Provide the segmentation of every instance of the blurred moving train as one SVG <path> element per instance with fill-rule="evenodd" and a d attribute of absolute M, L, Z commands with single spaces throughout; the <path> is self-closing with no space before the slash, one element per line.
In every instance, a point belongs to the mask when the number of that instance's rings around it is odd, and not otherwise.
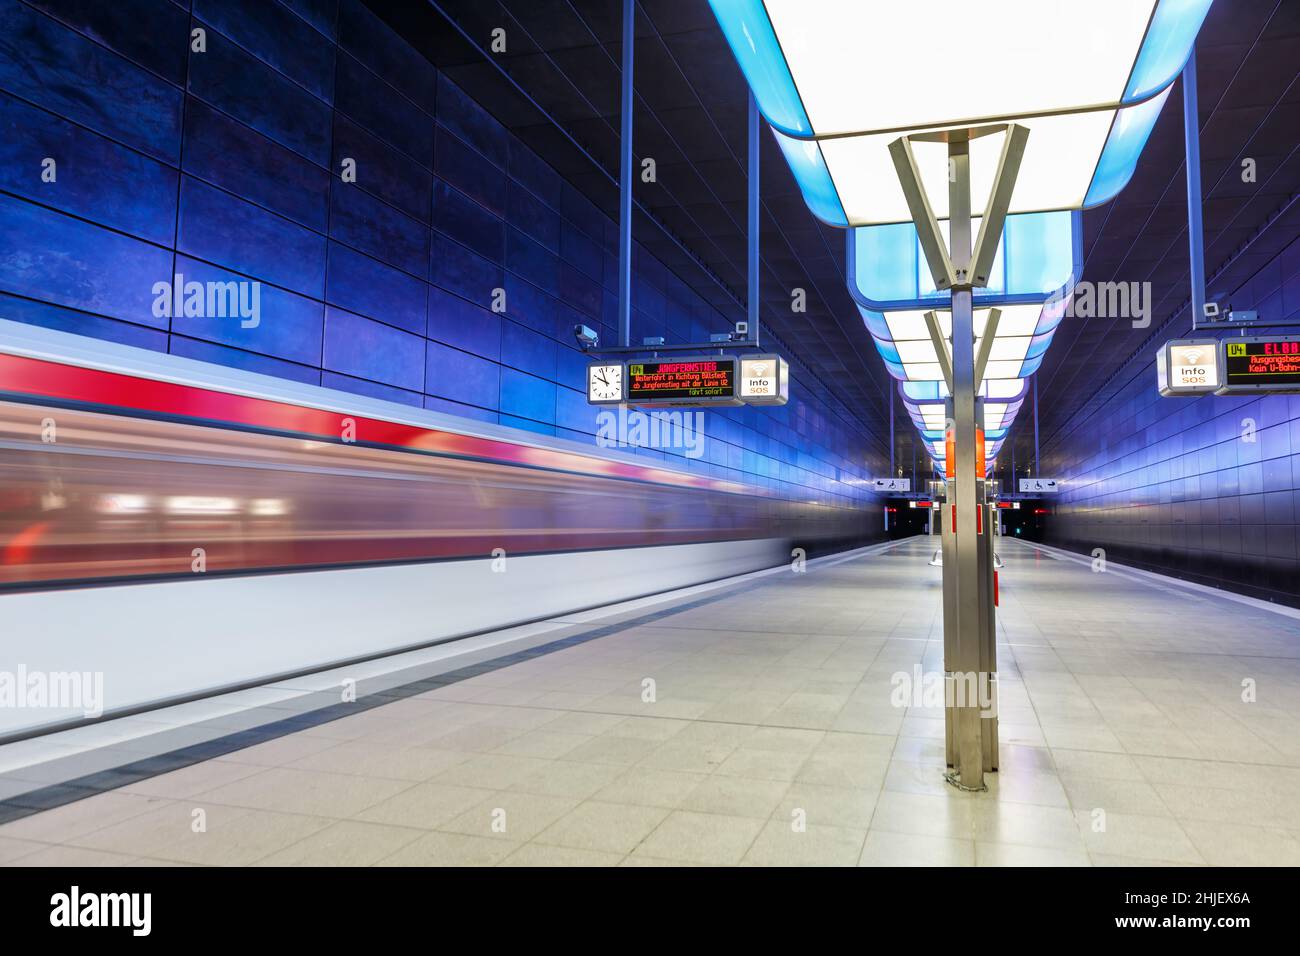
<path fill-rule="evenodd" d="M 637 456 L 0 320 L 0 610 L 7 659 L 35 672 L 104 672 L 107 713 L 130 711 L 752 571 L 788 561 L 793 545 L 816 554 L 880 537 L 878 510 L 797 501 Z M 0 711 L 0 739 L 77 718 L 74 712 Z"/>

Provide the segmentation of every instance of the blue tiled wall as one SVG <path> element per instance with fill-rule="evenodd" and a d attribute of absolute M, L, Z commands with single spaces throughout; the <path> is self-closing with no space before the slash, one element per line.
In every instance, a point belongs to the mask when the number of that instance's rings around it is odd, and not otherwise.
<path fill-rule="evenodd" d="M 598 421 L 583 392 L 586 362 L 569 333 L 579 321 L 613 338 L 617 249 L 615 224 L 356 0 L 0 0 L 0 316 L 571 439 L 593 443 Z M 637 450 L 648 456 L 680 455 L 689 468 L 807 498 L 866 504 L 860 479 L 883 472 L 883 444 L 807 375 L 797 375 L 789 406 L 708 412 L 706 455 L 696 461 L 676 451 Z M 635 257 L 634 334 L 699 339 L 730 324 L 640 248 Z M 178 272 L 196 281 L 248 278 L 261 282 L 261 324 L 245 329 L 237 319 L 154 316 L 152 286 Z M 45 157 L 57 160 L 56 182 L 40 178 Z M 505 289 L 505 314 L 491 311 L 494 289 Z M 356 163 L 355 184 L 339 175 L 348 158 Z M 204 30 L 206 50 L 191 48 L 195 29 Z"/>
<path fill-rule="evenodd" d="M 1064 476 L 1067 488 L 1045 523 L 1048 540 L 1087 553 L 1102 547 L 1110 559 L 1300 607 L 1300 553 L 1297 549 L 1297 521 L 1300 517 L 1300 396 L 1163 398 L 1157 393 L 1154 350 L 1150 347 L 1122 373 L 1130 380 L 1094 416 L 1071 423 L 1058 444 L 1044 451 L 1044 473 Z M 1300 238 L 1229 297 L 1234 309 L 1258 309 L 1265 319 L 1300 319 Z M 1159 336 L 1161 342 L 1180 336 L 1186 329 Z"/>

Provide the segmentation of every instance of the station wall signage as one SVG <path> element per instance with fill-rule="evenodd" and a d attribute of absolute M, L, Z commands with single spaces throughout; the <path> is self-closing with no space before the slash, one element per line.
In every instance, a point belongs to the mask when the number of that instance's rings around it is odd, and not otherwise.
<path fill-rule="evenodd" d="M 1019 491 L 1023 494 L 1032 494 L 1055 493 L 1060 490 L 1058 480 L 1047 478 L 1020 478 L 1019 483 Z"/>
<path fill-rule="evenodd" d="M 710 355 L 685 358 L 641 360 L 626 363 L 605 361 L 590 363 L 587 373 L 587 399 L 589 404 L 630 404 L 646 407 L 675 407 L 757 405 L 784 405 L 789 397 L 789 364 L 779 355 L 734 356 Z"/>
<path fill-rule="evenodd" d="M 738 405 L 742 403 L 738 394 L 737 377 L 737 359 L 729 356 L 705 356 L 675 359 L 631 362 L 627 364 L 626 400 L 632 404 L 692 406 L 697 405 Z"/>
<path fill-rule="evenodd" d="M 762 405 L 780 405 L 788 402 L 789 386 L 789 368 L 785 359 L 776 355 L 756 355 L 740 358 L 739 395 L 747 404 Z"/>
<path fill-rule="evenodd" d="M 1163 396 L 1194 395 L 1214 393 L 1222 386 L 1222 367 L 1219 354 L 1219 343 L 1217 339 L 1201 339 L 1197 340 L 1173 340 L 1162 346 L 1157 355 L 1158 392 Z"/>
<path fill-rule="evenodd" d="M 878 478 L 873 480 L 873 490 L 880 492 L 897 492 L 908 493 L 911 491 L 909 478 Z"/>
<path fill-rule="evenodd" d="M 1216 393 L 1221 395 L 1246 394 L 1261 392 L 1300 393 L 1300 337 L 1294 336 L 1226 338 L 1220 344 L 1221 383 Z"/>

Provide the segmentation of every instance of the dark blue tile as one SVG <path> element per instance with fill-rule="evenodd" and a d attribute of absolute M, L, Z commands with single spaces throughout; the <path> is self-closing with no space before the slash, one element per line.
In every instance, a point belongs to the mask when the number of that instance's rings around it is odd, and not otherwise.
<path fill-rule="evenodd" d="M 321 383 L 323 387 L 352 393 L 376 399 L 417 407 L 423 407 L 423 394 L 336 373 L 326 370 L 321 373 Z"/>
<path fill-rule="evenodd" d="M 506 367 L 501 368 L 501 393 L 499 409 L 503 417 L 507 415 L 551 424 L 555 422 L 556 388 L 555 383 Z"/>
<path fill-rule="evenodd" d="M 203 341 L 196 340 L 173 334 L 171 338 L 171 354 L 227 367 L 234 368 L 312 385 L 319 385 L 321 373 L 317 368 L 304 366 Z"/>
<path fill-rule="evenodd" d="M 559 295 L 559 278 L 558 259 L 539 244 L 533 241 L 515 229 L 507 227 L 507 243 L 506 266 L 513 273 L 526 279 L 544 291 L 552 295 Z"/>
<path fill-rule="evenodd" d="M 330 224 L 330 236 L 344 242 L 422 279 L 428 277 L 429 245 L 429 228 L 350 184 L 335 182 L 332 188 L 332 212 Z"/>
<path fill-rule="evenodd" d="M 323 297 L 326 244 L 325 238 L 276 215 L 185 175 L 182 180 L 181 211 L 178 250 L 255 278 L 262 279 L 314 298 Z"/>
<path fill-rule="evenodd" d="M 516 137 L 511 137 L 509 144 L 508 169 L 510 176 L 521 183 L 540 199 L 558 211 L 561 207 L 563 179 L 554 170 Z"/>
<path fill-rule="evenodd" d="M 176 163 L 180 148 L 182 91 L 55 21 L 15 0 L 0 0 L 0 88 L 8 91 L 166 162 Z"/>
<path fill-rule="evenodd" d="M 602 301 L 609 309 L 603 309 L 599 318 L 588 314 L 571 306 L 563 300 L 558 300 L 557 338 L 567 342 L 573 342 L 571 334 L 574 324 L 587 324 L 599 332 L 614 333 L 601 339 L 605 342 L 612 342 L 617 338 L 618 319 L 617 300 L 610 296 L 607 302 L 603 296 Z M 633 320 L 634 325 L 636 321 L 635 314 Z"/>
<path fill-rule="evenodd" d="M 355 185 L 425 223 L 430 222 L 434 178 L 428 170 L 401 152 L 385 144 L 337 112 L 335 118 L 332 173 L 342 182 L 341 173 L 345 158 L 355 162 Z"/>
<path fill-rule="evenodd" d="M 511 180 L 508 185 L 507 204 L 507 221 L 553 252 L 560 252 L 561 222 L 558 214 L 521 185 Z"/>
<path fill-rule="evenodd" d="M 502 327 L 501 363 L 549 380 L 555 379 L 557 343 L 553 340 L 507 320 Z"/>
<path fill-rule="evenodd" d="M 559 265 L 559 297 L 593 318 L 601 316 L 603 290 L 598 283 L 563 260 Z"/>
<path fill-rule="evenodd" d="M 506 278 L 507 309 L 506 314 L 516 321 L 544 335 L 560 338 L 570 336 L 574 322 L 566 322 L 568 316 L 561 303 L 523 279 L 509 273 Z"/>
<path fill-rule="evenodd" d="M 565 181 L 562 186 L 561 212 L 565 219 L 571 222 L 592 239 L 600 240 L 604 237 L 609 221 L 590 200 L 583 195 L 569 182 Z"/>
<path fill-rule="evenodd" d="M 491 308 L 495 289 L 504 288 L 504 272 L 500 265 L 477 255 L 435 230 L 431 236 L 430 281 L 442 288 L 485 308 Z"/>
<path fill-rule="evenodd" d="M 333 307 L 327 307 L 326 314 L 324 352 L 324 367 L 329 370 L 416 392 L 423 386 L 425 339 Z"/>
<path fill-rule="evenodd" d="M 595 434 L 599 428 L 597 416 L 602 410 L 617 415 L 617 409 L 601 408 L 588 404 L 585 392 L 562 387 L 557 389 L 557 398 L 556 423 L 557 427 L 577 432 Z"/>
<path fill-rule="evenodd" d="M 352 57 L 340 51 L 337 57 L 337 74 L 335 108 L 390 145 L 399 149 L 426 167 L 434 168 L 434 122 L 430 116 L 396 91 Z"/>
<path fill-rule="evenodd" d="M 501 123 L 489 114 L 445 75 L 439 75 L 437 117 L 440 123 L 501 170 L 507 167 L 509 134 Z"/>
<path fill-rule="evenodd" d="M 191 97 L 186 108 L 186 140 L 183 161 L 185 170 L 319 232 L 324 232 L 327 226 L 329 174 L 300 155 Z"/>
<path fill-rule="evenodd" d="M 0 187 L 52 206 L 160 244 L 171 244 L 175 236 L 177 172 L 167 166 L 0 92 Z M 55 161 L 55 182 L 43 182 L 43 162 L 47 157 Z"/>
<path fill-rule="evenodd" d="M 323 167 L 330 161 L 329 148 L 332 122 L 329 106 L 226 38 L 215 29 L 207 29 L 207 52 L 190 54 L 189 89 L 194 95 Z"/>
<path fill-rule="evenodd" d="M 312 26 L 280 4 L 266 0 L 193 0 L 193 15 L 234 41 L 244 49 L 326 102 L 332 102 L 334 77 L 334 46 Z"/>
<path fill-rule="evenodd" d="M 557 349 L 557 366 L 556 379 L 557 383 L 572 389 L 581 391 L 585 397 L 587 368 L 591 360 L 590 356 L 576 349 L 561 345 Z"/>
<path fill-rule="evenodd" d="M 499 217 L 504 217 L 506 213 L 506 190 L 507 176 L 496 167 L 485 162 L 481 156 L 439 125 L 437 130 L 434 168 L 438 175 Z"/>
<path fill-rule="evenodd" d="M 246 319 L 236 315 L 172 316 L 172 332 L 316 367 L 320 362 L 324 305 L 317 301 L 261 283 L 256 286 L 259 314 L 254 318 Z M 208 264 L 178 255 L 176 269 L 185 282 L 209 283 L 254 282 Z M 246 287 L 243 303 L 252 301 L 253 288 Z"/>
<path fill-rule="evenodd" d="M 424 389 L 428 394 L 463 403 L 489 408 L 496 408 L 500 386 L 500 366 L 489 360 L 431 341 L 427 345 Z"/>
<path fill-rule="evenodd" d="M 431 63 L 358 0 L 341 0 L 339 10 L 338 40 L 342 48 L 428 113 L 433 115 L 438 107 L 438 72 Z"/>
<path fill-rule="evenodd" d="M 0 193 L 0 290 L 102 315 L 166 329 L 168 320 L 153 316 L 154 283 L 171 279 L 172 252 Z"/>
<path fill-rule="evenodd" d="M 441 179 L 437 179 L 434 186 L 433 225 L 444 234 L 494 262 L 503 262 L 505 250 L 505 224 L 500 218 Z"/>
<path fill-rule="evenodd" d="M 349 311 L 368 316 L 422 335 L 426 325 L 427 287 L 425 283 L 397 269 L 379 262 L 346 246 L 330 241 L 326 296 L 328 301 Z"/>
<path fill-rule="evenodd" d="M 0 319 L 8 320 L 161 352 L 167 352 L 167 335 L 165 331 L 105 318 L 52 305 L 0 293 Z"/>
<path fill-rule="evenodd" d="M 179 85 L 184 83 L 190 24 L 184 10 L 168 0 L 115 0 L 109 4 L 101 0 L 28 0 L 32 5 L 48 13 L 121 55 Z M 148 29 L 142 29 L 141 24 L 148 24 Z"/>
<path fill-rule="evenodd" d="M 327 37 L 334 38 L 338 7 L 338 0 L 278 0 L 285 6 L 291 10 Z"/>
<path fill-rule="evenodd" d="M 569 223 L 562 223 L 560 251 L 562 258 L 586 275 L 598 281 L 602 279 L 602 253 L 599 245 Z"/>
<path fill-rule="evenodd" d="M 486 309 L 480 308 L 452 294 L 431 285 L 429 291 L 427 336 L 433 339 L 496 361 L 501 355 L 502 317 Z"/>

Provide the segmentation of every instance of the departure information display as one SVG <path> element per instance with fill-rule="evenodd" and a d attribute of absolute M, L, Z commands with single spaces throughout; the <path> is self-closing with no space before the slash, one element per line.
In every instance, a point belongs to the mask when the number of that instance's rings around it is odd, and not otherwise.
<path fill-rule="evenodd" d="M 736 358 L 720 356 L 628 363 L 627 368 L 626 400 L 630 403 L 687 405 L 706 404 L 742 404 L 737 394 Z"/>
<path fill-rule="evenodd" d="M 1218 394 L 1228 394 L 1259 391 L 1300 392 L 1300 337 L 1251 337 L 1236 339 L 1230 338 L 1223 340 L 1223 382 Z"/>

